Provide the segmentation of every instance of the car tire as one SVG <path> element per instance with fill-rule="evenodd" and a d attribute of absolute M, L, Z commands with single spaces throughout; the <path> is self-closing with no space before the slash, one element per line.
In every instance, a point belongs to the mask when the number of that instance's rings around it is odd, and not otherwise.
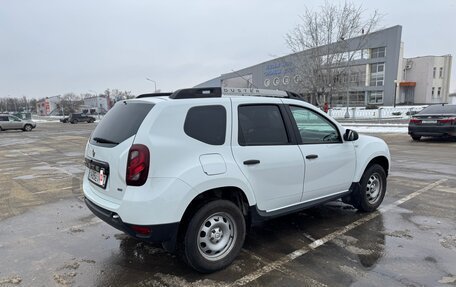
<path fill-rule="evenodd" d="M 381 165 L 374 164 L 367 167 L 360 181 L 360 187 L 353 193 L 352 198 L 352 202 L 354 207 L 363 212 L 371 212 L 377 209 L 382 202 L 384 198 L 386 191 L 386 186 L 387 184 L 385 171 Z"/>
<path fill-rule="evenodd" d="M 71 119 L 71 124 L 77 124 L 78 122 L 78 120 L 77 119 L 73 119 L 72 121 Z"/>
<path fill-rule="evenodd" d="M 233 202 L 226 200 L 216 200 L 208 203 L 200 208 L 193 216 L 188 225 L 185 235 L 183 247 L 183 256 L 185 261 L 194 269 L 202 273 L 210 273 L 224 268 L 231 264 L 238 255 L 243 245 L 246 232 L 246 226 L 244 217 L 240 209 Z"/>
<path fill-rule="evenodd" d="M 95 120 L 92 119 L 88 120 L 88 123 L 94 123 L 94 121 Z"/>
<path fill-rule="evenodd" d="M 32 125 L 28 124 L 26 124 L 23 129 L 23 131 L 29 132 L 32 131 L 33 128 Z"/>
<path fill-rule="evenodd" d="M 415 141 L 419 141 L 421 138 L 421 136 L 416 135 L 412 134 L 411 136 L 414 142 Z"/>

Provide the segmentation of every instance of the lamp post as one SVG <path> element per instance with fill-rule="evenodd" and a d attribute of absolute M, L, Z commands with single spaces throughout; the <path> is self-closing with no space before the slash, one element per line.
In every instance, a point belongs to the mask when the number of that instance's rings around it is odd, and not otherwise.
<path fill-rule="evenodd" d="M 393 106 L 395 109 L 396 105 L 396 97 L 397 93 L 398 81 L 396 80 L 394 80 L 394 89 L 395 87 L 394 92 L 394 101 Z"/>
<path fill-rule="evenodd" d="M 345 118 L 347 119 L 350 118 L 349 109 L 349 87 L 350 81 L 351 71 L 349 68 L 349 54 L 348 47 L 346 47 L 347 52 L 346 67 L 346 72 L 348 69 L 348 75 L 346 87 L 346 98 L 347 96 L 346 105 L 346 111 L 344 117 Z M 347 44 L 347 43 L 344 37 L 340 37 L 341 41 L 343 41 L 343 43 Z"/>
<path fill-rule="evenodd" d="M 156 81 L 146 77 L 146 80 L 150 81 L 154 83 L 154 92 L 155 94 L 157 90 L 156 85 Z"/>

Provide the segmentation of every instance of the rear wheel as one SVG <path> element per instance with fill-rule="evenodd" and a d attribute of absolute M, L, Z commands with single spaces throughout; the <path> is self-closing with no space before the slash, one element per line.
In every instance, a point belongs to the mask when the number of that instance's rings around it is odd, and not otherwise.
<path fill-rule="evenodd" d="M 244 217 L 240 210 L 233 202 L 226 200 L 217 200 L 208 203 L 198 210 L 193 217 L 188 225 L 184 240 L 184 258 L 189 265 L 196 270 L 203 273 L 210 273 L 224 268 L 231 264 L 238 255 L 242 247 L 245 237 L 246 229 Z"/>
<path fill-rule="evenodd" d="M 23 129 L 25 131 L 29 132 L 33 129 L 32 125 L 28 124 L 26 124 Z"/>
<path fill-rule="evenodd" d="M 78 120 L 77 119 L 73 119 L 72 121 L 71 119 L 71 124 L 77 124 L 78 122 Z"/>
<path fill-rule="evenodd" d="M 386 192 L 386 174 L 382 166 L 377 164 L 373 164 L 366 169 L 362 177 L 360 182 L 360 186 L 359 190 L 355 191 L 352 197 L 352 202 L 354 207 L 361 211 L 366 212 L 371 212 L 377 209 L 382 202 Z"/>

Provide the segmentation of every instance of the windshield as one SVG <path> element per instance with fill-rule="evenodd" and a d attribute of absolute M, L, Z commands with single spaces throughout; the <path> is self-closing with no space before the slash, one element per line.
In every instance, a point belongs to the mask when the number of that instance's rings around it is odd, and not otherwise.
<path fill-rule="evenodd" d="M 97 126 L 91 136 L 90 143 L 96 145 L 116 145 L 136 134 L 142 122 L 154 105 L 150 103 L 125 101 L 122 101 L 115 104 L 113 108 L 106 114 Z"/>

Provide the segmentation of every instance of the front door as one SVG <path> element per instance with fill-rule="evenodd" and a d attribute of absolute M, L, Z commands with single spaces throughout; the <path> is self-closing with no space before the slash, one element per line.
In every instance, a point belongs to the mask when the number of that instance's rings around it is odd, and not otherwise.
<path fill-rule="evenodd" d="M 299 147 L 305 160 L 305 168 L 304 189 L 301 201 L 305 202 L 341 193 L 349 189 L 354 177 L 356 158 L 353 142 L 344 142 L 337 126 L 323 115 L 313 110 L 298 106 L 289 106 L 293 118 L 298 129 L 301 140 Z"/>
<path fill-rule="evenodd" d="M 269 99 L 271 104 L 251 104 L 233 103 L 233 134 L 232 151 L 236 162 L 250 184 L 254 192 L 258 208 L 263 211 L 271 211 L 298 203 L 301 199 L 304 175 L 304 164 L 301 152 L 295 141 L 287 130 L 284 120 L 287 112 L 278 99 Z"/>

